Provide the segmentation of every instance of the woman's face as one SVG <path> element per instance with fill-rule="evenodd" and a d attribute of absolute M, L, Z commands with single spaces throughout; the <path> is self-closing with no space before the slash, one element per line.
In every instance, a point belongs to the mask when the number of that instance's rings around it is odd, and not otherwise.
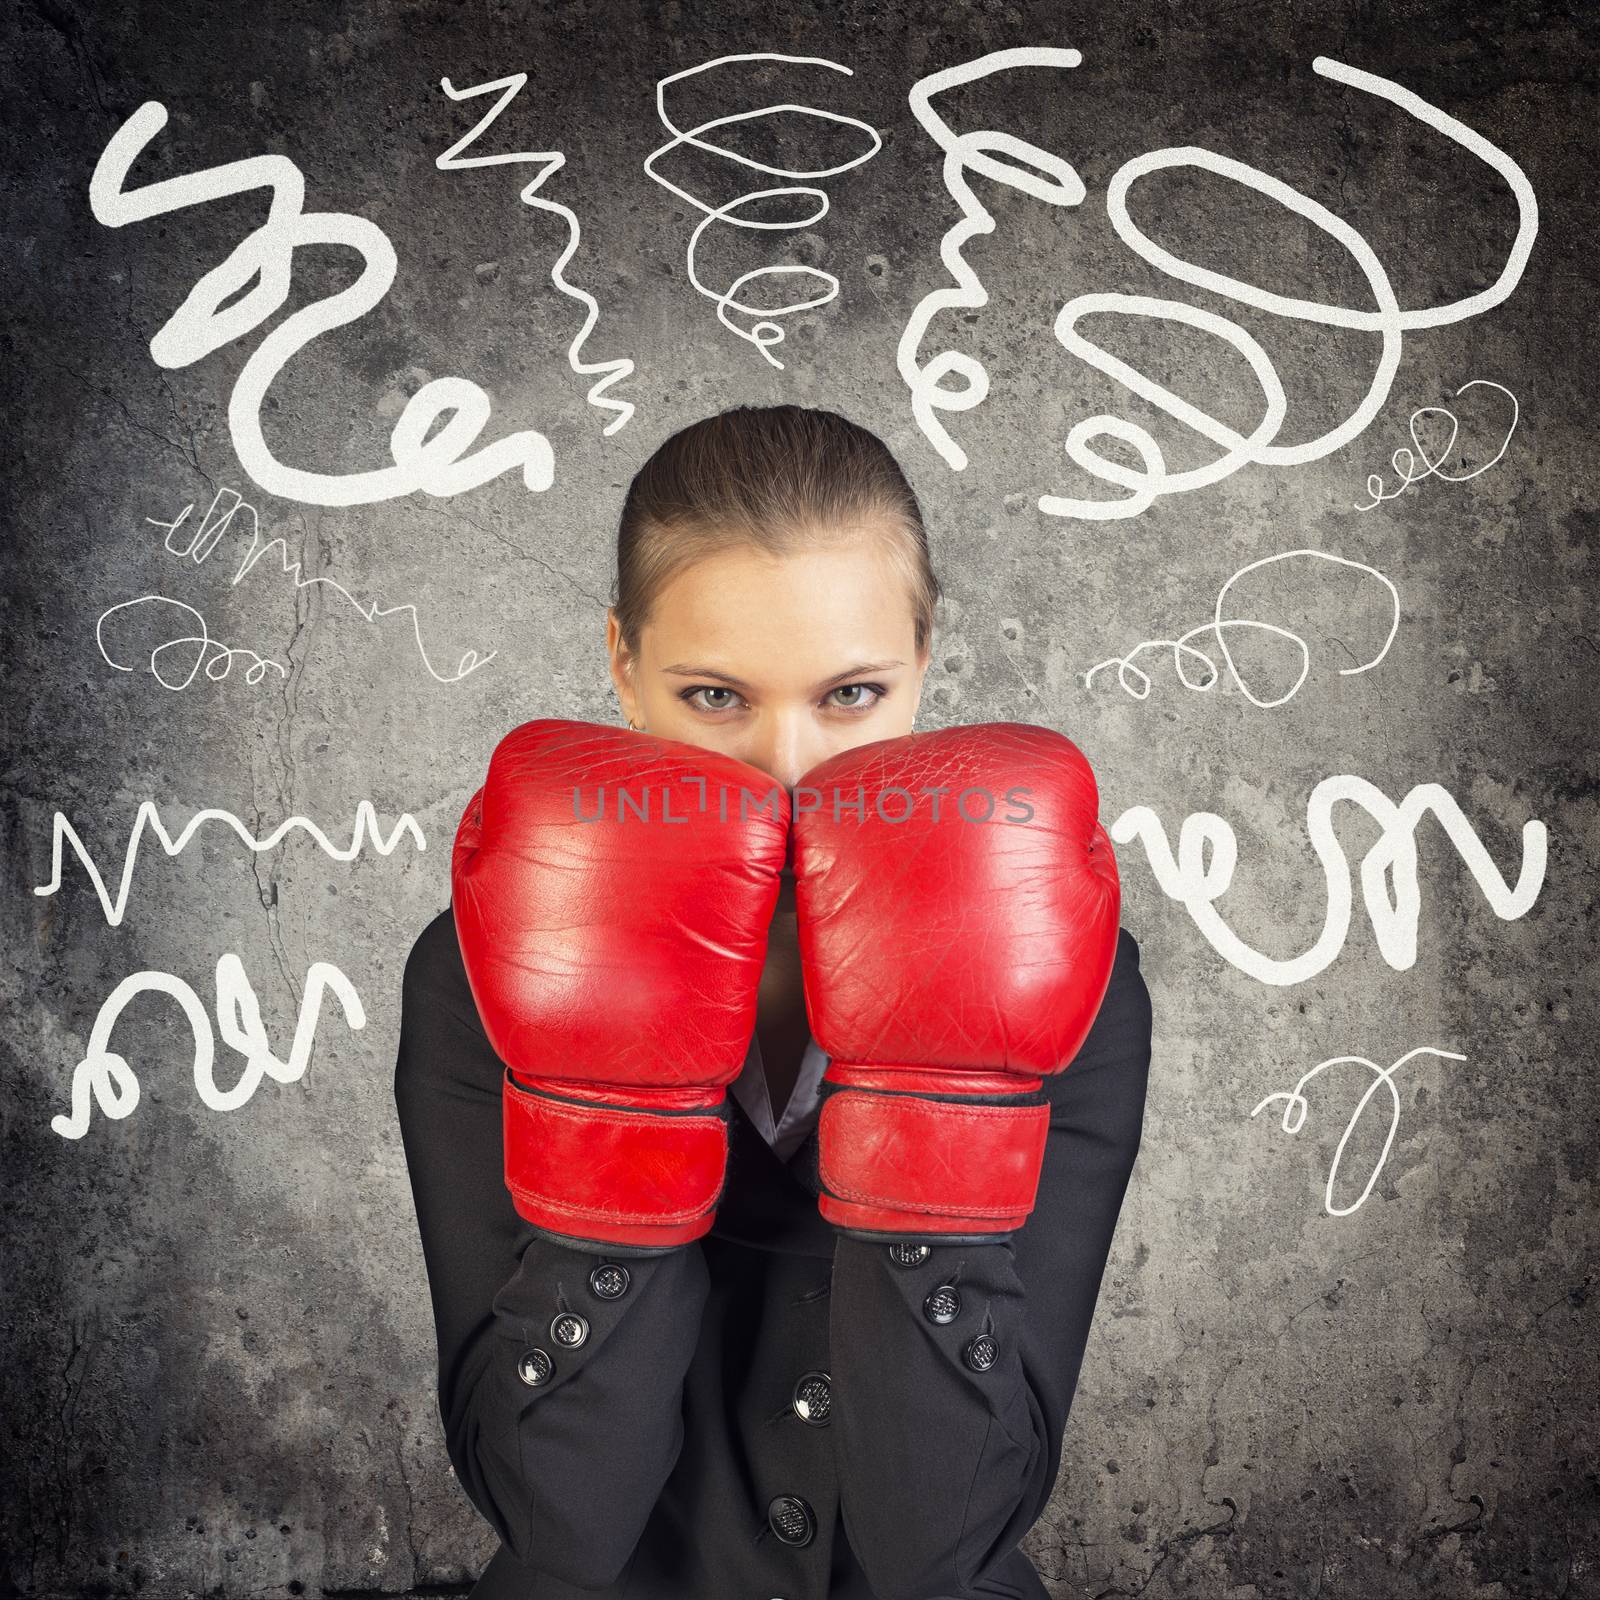
<path fill-rule="evenodd" d="M 851 538 L 834 545 L 777 557 L 744 545 L 695 562 L 675 576 L 660 592 L 632 656 L 623 649 L 614 614 L 609 617 L 607 635 L 613 679 L 625 714 L 644 731 L 739 757 L 791 789 L 817 764 L 839 750 L 911 732 L 929 656 L 918 652 L 908 585 L 880 538 Z"/>

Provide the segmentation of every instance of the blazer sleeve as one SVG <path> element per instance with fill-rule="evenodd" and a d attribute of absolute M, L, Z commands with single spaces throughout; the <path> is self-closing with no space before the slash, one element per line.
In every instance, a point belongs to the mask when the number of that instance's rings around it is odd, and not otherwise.
<path fill-rule="evenodd" d="M 445 910 L 420 934 L 405 964 L 394 1093 L 420 1233 L 437 1338 L 438 1403 L 450 1462 L 467 1497 L 520 1562 L 581 1589 L 602 1588 L 618 1581 L 683 1447 L 681 1397 L 710 1285 L 699 1241 L 653 1256 L 604 1255 L 566 1247 L 537 1232 L 517 1214 L 503 1180 L 502 1063 L 486 1036 L 468 985 L 451 910 Z"/>
<path fill-rule="evenodd" d="M 1134 936 L 1122 928 L 1111 980 L 1091 1032 L 1066 1071 L 1046 1081 L 1052 1116 L 1035 1209 L 1007 1243 L 933 1246 L 925 1260 L 899 1266 L 894 1247 L 840 1235 L 836 1239 L 830 1330 L 836 1445 L 842 1512 L 850 1542 L 880 1600 L 917 1600 L 963 1592 L 1000 1566 L 1041 1516 L 1054 1489 L 1065 1428 L 1116 1223 L 1141 1141 L 1152 1035 L 1152 1007 Z M 930 1320 L 927 1297 L 947 1284 L 959 1299 L 959 1312 L 948 1324 Z"/>

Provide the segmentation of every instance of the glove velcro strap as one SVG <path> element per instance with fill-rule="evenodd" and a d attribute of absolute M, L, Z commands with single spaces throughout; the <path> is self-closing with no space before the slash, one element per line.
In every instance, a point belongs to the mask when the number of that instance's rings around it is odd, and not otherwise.
<path fill-rule="evenodd" d="M 1022 1226 L 1035 1203 L 1049 1129 L 1050 1107 L 1039 1080 L 999 1074 L 959 1074 L 919 1069 L 852 1068 L 846 1079 L 825 1078 L 818 1127 L 819 1210 L 831 1223 L 858 1231 L 892 1235 L 1005 1233 Z M 879 1087 L 890 1080 L 897 1089 Z"/>
<path fill-rule="evenodd" d="M 580 1097 L 563 1093 L 567 1085 L 515 1078 L 508 1067 L 503 1078 L 504 1177 L 519 1215 L 541 1229 L 570 1240 L 609 1244 L 669 1247 L 694 1240 L 709 1231 L 724 1183 L 728 1154 L 728 1111 L 725 1097 L 699 1091 L 699 1105 L 685 1105 L 686 1094 L 672 1093 L 663 1109 L 598 1101 L 592 1085 Z"/>

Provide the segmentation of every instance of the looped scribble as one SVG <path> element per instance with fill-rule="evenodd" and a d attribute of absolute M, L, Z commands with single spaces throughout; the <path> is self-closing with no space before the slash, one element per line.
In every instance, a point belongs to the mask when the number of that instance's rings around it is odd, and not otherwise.
<path fill-rule="evenodd" d="M 438 498 L 455 496 L 516 470 L 528 490 L 541 493 L 553 484 L 553 454 L 547 438 L 533 429 L 511 433 L 469 452 L 491 419 L 490 398 L 480 386 L 460 377 L 433 378 L 410 396 L 388 440 L 392 466 L 343 474 L 326 474 L 292 466 L 274 457 L 261 422 L 271 387 L 291 359 L 322 336 L 357 320 L 383 300 L 396 276 L 397 255 L 387 235 L 367 219 L 347 213 L 304 211 L 305 179 L 299 168 L 283 154 L 252 157 L 127 188 L 131 168 L 169 119 L 165 105 L 147 100 L 112 134 L 88 184 L 91 213 L 104 226 L 120 228 L 241 194 L 266 198 L 264 220 L 218 265 L 207 271 L 150 341 L 151 358 L 163 369 L 183 369 L 273 320 L 291 295 L 294 254 L 303 248 L 340 247 L 354 251 L 362 263 L 355 280 L 325 299 L 301 306 L 274 324 L 239 371 L 229 398 L 228 425 L 240 466 L 257 485 L 273 495 L 321 506 L 373 504 L 421 491 Z"/>
<path fill-rule="evenodd" d="M 1348 1215 L 1358 1209 L 1368 1198 L 1386 1161 L 1398 1127 L 1401 1101 L 1393 1082 L 1393 1074 L 1398 1068 L 1418 1055 L 1426 1054 L 1454 1061 L 1466 1060 L 1465 1055 L 1424 1046 L 1411 1050 L 1387 1067 L 1381 1068 L 1367 1058 L 1353 1055 L 1330 1058 L 1316 1065 L 1301 1076 L 1293 1090 L 1276 1092 L 1263 1098 L 1249 1113 L 1254 1117 L 1275 1099 L 1286 1101 L 1281 1125 L 1285 1133 L 1296 1134 L 1303 1125 L 1310 1105 L 1302 1091 L 1310 1080 L 1328 1068 L 1339 1064 L 1354 1064 L 1366 1067 L 1375 1075 L 1353 1111 L 1341 1137 L 1328 1173 L 1324 1204 L 1328 1214 L 1336 1216 Z M 1380 1087 L 1387 1088 L 1391 1099 L 1391 1119 L 1384 1146 L 1359 1197 L 1349 1206 L 1335 1207 L 1334 1191 L 1346 1146 L 1368 1105 Z"/>
<path fill-rule="evenodd" d="M 1374 498 L 1365 505 L 1357 504 L 1353 509 L 1367 511 L 1388 500 L 1396 498 L 1412 485 L 1433 476 L 1452 483 L 1466 482 L 1492 467 L 1502 458 L 1520 419 L 1520 407 L 1515 395 L 1503 385 L 1484 379 L 1473 379 L 1461 385 L 1452 398 L 1458 397 L 1467 389 L 1481 386 L 1496 389 L 1510 400 L 1512 408 L 1511 423 L 1495 455 L 1473 470 L 1459 474 L 1443 472 L 1443 465 L 1454 449 L 1460 425 L 1453 412 L 1443 406 L 1422 406 L 1415 409 L 1408 420 L 1408 430 L 1416 448 L 1415 453 L 1402 445 L 1391 454 L 1391 463 L 1401 479 L 1400 486 L 1392 493 L 1384 493 L 1381 475 L 1374 473 L 1367 476 L 1367 491 Z M 1448 417 L 1450 428 L 1449 436 L 1435 458 L 1431 459 L 1418 431 L 1418 419 L 1428 415 Z M 1422 461 L 1423 471 L 1413 470 L 1418 460 Z"/>
<path fill-rule="evenodd" d="M 340 596 L 356 614 L 369 624 L 398 613 L 408 614 L 415 648 L 430 676 L 439 683 L 458 683 L 499 654 L 464 650 L 452 675 L 443 675 L 436 668 L 423 641 L 418 608 L 409 602 L 386 607 L 359 599 L 331 577 L 304 575 L 302 559 L 291 555 L 287 541 L 280 536 L 263 541 L 258 509 L 229 488 L 218 489 L 199 523 L 185 541 L 177 536 L 195 508 L 192 501 L 171 521 L 146 517 L 146 523 L 166 530 L 164 549 L 198 566 L 208 559 L 225 536 L 235 533 L 235 522 L 248 527 L 250 539 L 229 582 L 234 589 L 267 557 L 277 552 L 277 570 L 291 579 L 296 590 L 314 587 L 319 594 L 325 589 Z M 133 671 L 135 667 L 114 658 L 107 647 L 106 622 L 118 611 L 140 612 L 148 625 L 169 630 L 185 616 L 194 618 L 198 631 L 168 637 L 149 652 L 148 669 L 164 688 L 176 692 L 188 687 L 202 667 L 211 682 L 228 678 L 236 657 L 249 661 L 244 680 L 252 686 L 261 682 L 269 668 L 287 680 L 288 668 L 243 647 L 231 648 L 212 638 L 205 617 L 195 607 L 166 595 L 149 593 L 108 607 L 97 620 L 96 639 L 103 659 L 116 670 Z M 164 607 L 180 613 L 176 619 Z"/>
<path fill-rule="evenodd" d="M 994 232 L 996 221 L 968 180 L 968 171 L 1056 206 L 1078 207 L 1086 196 L 1086 188 L 1070 161 L 1000 130 L 980 130 L 958 135 L 931 105 L 935 95 L 1020 67 L 1074 68 L 1082 62 L 1080 51 L 1029 46 L 1002 50 L 922 78 L 909 92 L 909 106 L 918 123 L 944 153 L 942 178 L 962 217 L 945 232 L 940 249 L 941 260 L 956 286 L 930 292 L 917 304 L 902 333 L 897 350 L 897 369 L 908 387 L 916 423 L 952 470 L 965 470 L 968 455 L 935 415 L 938 411 L 965 412 L 983 403 L 989 390 L 987 368 L 974 356 L 947 348 L 923 362 L 917 355 L 932 319 L 942 310 L 985 307 L 990 299 L 986 288 L 962 253 L 969 238 Z M 945 388 L 942 379 L 952 375 L 961 381 L 961 388 Z"/>
<path fill-rule="evenodd" d="M 1516 233 L 1496 281 L 1479 292 L 1438 306 L 1402 307 L 1378 254 L 1356 227 L 1283 181 L 1248 163 L 1196 146 L 1167 147 L 1131 157 L 1106 183 L 1106 215 L 1120 240 L 1145 263 L 1168 278 L 1271 316 L 1319 326 L 1372 332 L 1380 336 L 1369 387 L 1355 408 L 1327 432 L 1299 443 L 1278 442 L 1290 409 L 1282 381 L 1266 349 L 1243 325 L 1207 309 L 1151 295 L 1090 292 L 1076 295 L 1059 307 L 1052 333 L 1064 350 L 1215 448 L 1219 453 L 1191 468 L 1171 471 L 1155 434 L 1137 422 L 1105 412 L 1074 423 L 1061 446 L 1068 461 L 1086 473 L 1125 492 L 1119 500 L 1040 494 L 1036 505 L 1048 516 L 1095 521 L 1136 518 L 1161 497 L 1214 485 L 1247 465 L 1296 466 L 1324 458 L 1362 434 L 1390 393 L 1408 332 L 1469 320 L 1506 300 L 1520 282 L 1538 230 L 1538 205 L 1532 186 L 1518 164 L 1483 136 L 1390 80 L 1318 55 L 1311 68 L 1320 77 L 1398 108 L 1451 144 L 1474 155 L 1506 183 L 1518 207 Z M 983 365 L 970 355 L 948 350 L 923 363 L 917 353 L 930 319 L 941 308 L 984 306 L 988 293 L 960 253 L 968 237 L 994 231 L 995 220 L 966 181 L 967 168 L 1057 207 L 1082 204 L 1085 188 L 1071 164 L 1033 145 L 989 131 L 958 137 L 931 111 L 930 98 L 948 88 L 1019 67 L 1073 68 L 1082 60 L 1077 51 L 1027 48 L 1000 51 L 931 75 L 912 88 L 911 106 L 919 122 L 944 151 L 943 181 L 963 214 L 942 236 L 941 259 L 957 286 L 929 293 L 914 310 L 899 343 L 898 364 L 919 427 L 952 470 L 964 470 L 968 458 L 934 413 L 970 410 L 984 402 L 989 380 Z M 1152 241 L 1129 212 L 1133 185 L 1161 171 L 1193 169 L 1268 197 L 1342 247 L 1366 280 L 1374 310 L 1287 297 L 1205 268 Z M 1229 346 L 1249 369 L 1261 394 L 1259 420 L 1247 434 L 1108 351 L 1080 328 L 1081 321 L 1105 315 L 1176 324 Z M 1135 467 L 1098 447 L 1107 439 L 1139 457 Z M 940 381 L 951 374 L 964 386 L 946 390 Z"/>
<path fill-rule="evenodd" d="M 1365 563 L 1305 547 L 1259 559 L 1237 570 L 1219 590 L 1213 620 L 1195 626 L 1176 640 L 1154 639 L 1143 641 L 1126 655 L 1098 662 L 1082 675 L 1086 687 L 1091 686 L 1096 673 L 1115 665 L 1120 685 L 1137 700 L 1149 697 L 1151 677 L 1133 664 L 1134 658 L 1145 651 L 1172 648 L 1174 668 L 1184 687 L 1201 693 L 1213 688 L 1221 677 L 1216 663 L 1204 651 L 1188 643 L 1199 634 L 1213 633 L 1233 684 L 1257 707 L 1268 708 L 1283 704 L 1297 693 L 1310 671 L 1310 649 L 1302 637 L 1288 629 L 1261 620 L 1223 617 L 1223 604 L 1229 590 L 1243 575 L 1261 566 L 1297 557 L 1310 557 L 1357 569 L 1374 577 L 1389 590 L 1392 609 L 1391 626 L 1379 652 L 1369 660 L 1352 667 L 1339 667 L 1339 675 L 1354 675 L 1370 670 L 1384 659 L 1399 629 L 1400 603 L 1396 587 L 1381 571 Z M 1226 637 L 1228 629 L 1254 629 L 1290 640 L 1301 652 L 1301 669 L 1292 687 L 1275 699 L 1258 699 L 1241 675 Z M 1196 657 L 1211 674 L 1202 682 L 1191 681 L 1185 669 L 1184 656 Z"/>
<path fill-rule="evenodd" d="M 789 178 L 819 178 L 837 175 L 871 159 L 881 147 L 881 137 L 867 122 L 820 108 L 785 102 L 713 118 L 687 130 L 679 128 L 667 110 L 666 91 L 673 84 L 733 62 L 776 61 L 794 65 L 819 66 L 850 76 L 853 70 L 824 58 L 756 52 L 723 56 L 660 79 L 656 89 L 657 115 L 673 137 L 650 154 L 643 168 L 652 179 L 706 215 L 691 235 L 686 256 L 687 273 L 695 291 L 716 302 L 719 322 L 754 345 L 773 368 L 785 369 L 768 348 L 783 341 L 786 332 L 776 318 L 823 305 L 838 296 L 839 279 L 824 270 L 802 263 L 760 266 L 742 274 L 722 290 L 704 283 L 697 268 L 697 252 L 702 235 L 717 222 L 767 231 L 792 231 L 810 227 L 826 215 L 831 205 L 826 191 L 808 184 L 782 185 L 743 193 L 720 206 L 713 206 L 663 176 L 656 168 L 661 158 L 684 144 L 768 175 Z M 784 112 L 859 128 L 872 141 L 869 149 L 839 164 L 813 169 L 794 169 L 769 165 L 702 136 L 715 129 Z M 822 281 L 826 287 L 814 296 L 771 307 L 740 301 L 738 292 L 757 278 L 793 274 Z M 804 216 L 765 222 L 738 214 L 744 208 L 785 196 L 808 197 L 816 207 Z M 758 320 L 746 328 L 733 320 L 733 314 Z"/>
<path fill-rule="evenodd" d="M 181 1009 L 191 1031 L 193 1084 L 200 1101 L 213 1111 L 234 1111 L 247 1103 L 266 1079 L 289 1085 L 303 1078 L 315 1047 L 324 993 L 333 995 L 351 1031 L 363 1030 L 367 1020 L 362 1000 L 350 980 L 332 963 L 316 961 L 308 968 L 288 1058 L 275 1054 L 261 1014 L 259 1002 L 240 956 L 228 951 L 219 958 L 215 970 L 217 1030 L 192 986 L 173 974 L 154 969 L 137 972 L 121 981 L 97 1013 L 86 1052 L 73 1070 L 70 1092 L 71 1111 L 51 1117 L 51 1129 L 64 1140 L 79 1141 L 89 1132 L 95 1106 L 108 1121 L 121 1121 L 135 1112 L 142 1096 L 138 1077 L 125 1057 L 112 1048 L 112 1038 L 124 1009 L 145 993 L 165 994 Z M 245 1059 L 238 1079 L 231 1088 L 218 1084 L 215 1071 L 217 1031 L 225 1044 Z M 162 1054 L 163 1063 L 172 1058 L 171 1039 Z"/>
<path fill-rule="evenodd" d="M 114 669 L 131 673 L 136 668 L 113 657 L 106 648 L 105 623 L 113 614 L 133 608 L 153 607 L 162 618 L 169 615 L 158 608 L 170 608 L 180 615 L 169 622 L 181 628 L 183 617 L 193 617 L 197 632 L 177 632 L 151 647 L 145 665 L 164 688 L 176 693 L 188 687 L 202 667 L 210 681 L 222 681 L 230 675 L 236 657 L 246 662 L 245 681 L 252 686 L 260 683 L 268 668 L 278 671 L 281 679 L 287 679 L 287 670 L 281 663 L 261 656 L 244 647 L 230 647 L 210 635 L 208 623 L 200 611 L 185 602 L 152 592 L 111 606 L 96 621 L 96 641 L 103 659 Z M 174 665 L 169 665 L 168 655 L 177 657 Z"/>

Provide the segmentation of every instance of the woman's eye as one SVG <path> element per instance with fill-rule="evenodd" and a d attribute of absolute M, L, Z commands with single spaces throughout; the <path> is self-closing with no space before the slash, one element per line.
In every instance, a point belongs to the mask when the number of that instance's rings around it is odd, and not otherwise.
<path fill-rule="evenodd" d="M 834 702 L 842 709 L 850 711 L 864 710 L 875 704 L 882 698 L 883 690 L 878 686 L 860 683 L 841 686 L 830 692 L 830 696 L 842 696 L 846 698 Z"/>
<path fill-rule="evenodd" d="M 731 688 L 719 686 L 701 686 L 687 692 L 685 697 L 705 710 L 717 711 L 726 709 L 739 698 Z M 727 696 L 727 699 L 708 703 L 697 698 L 701 696 Z"/>

